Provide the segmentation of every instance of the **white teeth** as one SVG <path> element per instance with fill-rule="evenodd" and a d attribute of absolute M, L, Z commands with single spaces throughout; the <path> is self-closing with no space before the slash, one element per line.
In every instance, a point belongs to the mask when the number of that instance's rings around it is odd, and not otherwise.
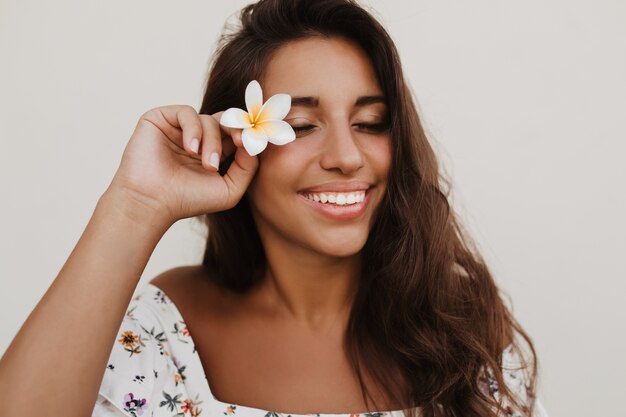
<path fill-rule="evenodd" d="M 307 198 L 317 202 L 325 203 L 329 203 L 339 205 L 348 205 L 358 203 L 364 201 L 365 197 L 365 191 L 350 193 L 344 193 L 328 194 L 324 193 L 316 194 L 304 194 Z"/>

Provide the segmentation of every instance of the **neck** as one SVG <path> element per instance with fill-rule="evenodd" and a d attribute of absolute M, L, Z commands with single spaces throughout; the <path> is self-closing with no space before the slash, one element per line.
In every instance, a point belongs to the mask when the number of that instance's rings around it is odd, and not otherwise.
<path fill-rule="evenodd" d="M 359 253 L 349 257 L 335 257 L 313 252 L 311 250 L 280 239 L 272 239 L 272 244 L 264 244 L 268 267 L 263 280 L 258 289 L 258 293 L 264 304 L 284 318 L 298 322 L 313 330 L 326 330 L 334 326 L 346 324 L 360 279 L 361 267 L 361 257 Z"/>

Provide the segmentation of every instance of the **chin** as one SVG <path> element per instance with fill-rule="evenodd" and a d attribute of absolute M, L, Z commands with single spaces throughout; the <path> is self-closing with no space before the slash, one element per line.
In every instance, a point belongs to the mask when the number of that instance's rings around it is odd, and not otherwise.
<path fill-rule="evenodd" d="M 362 251 L 367 239 L 367 235 L 366 235 L 357 239 L 351 238 L 345 236 L 341 238 L 331 239 L 326 240 L 313 245 L 319 252 L 335 257 L 350 257 Z"/>

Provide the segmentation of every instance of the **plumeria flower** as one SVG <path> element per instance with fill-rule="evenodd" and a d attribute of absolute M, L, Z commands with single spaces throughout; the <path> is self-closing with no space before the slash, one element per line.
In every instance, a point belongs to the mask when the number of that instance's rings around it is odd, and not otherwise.
<path fill-rule="evenodd" d="M 277 145 L 282 145 L 292 142 L 296 136 L 292 127 L 286 122 L 282 120 L 289 112 L 291 105 L 291 96 L 287 94 L 275 94 L 264 103 L 262 90 L 258 81 L 252 80 L 247 86 L 245 92 L 245 100 L 247 111 L 234 107 L 230 108 L 223 113 L 219 123 L 227 127 L 243 129 L 241 138 L 245 149 L 251 156 L 259 154 L 267 147 L 268 142 Z"/>

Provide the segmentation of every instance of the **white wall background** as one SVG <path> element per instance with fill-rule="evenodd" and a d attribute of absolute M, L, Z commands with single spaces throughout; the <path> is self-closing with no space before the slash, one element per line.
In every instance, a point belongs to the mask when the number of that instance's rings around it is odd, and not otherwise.
<path fill-rule="evenodd" d="M 626 3 L 618 0 L 436 1 L 374 0 L 368 1 L 396 41 L 427 128 L 454 183 L 453 203 L 482 249 L 501 286 L 513 299 L 515 314 L 535 339 L 541 363 L 540 395 L 551 416 L 624 416 L 623 397 L 626 393 L 625 323 L 626 267 L 622 257 L 626 249 L 626 175 L 623 160 L 626 155 Z M 142 0 L 111 2 L 0 0 L 0 352 L 4 351 L 64 263 L 88 222 L 99 196 L 107 188 L 139 116 L 153 106 L 178 103 L 199 107 L 207 63 L 225 18 L 248 2 L 158 2 Z M 148 264 L 141 282 L 170 267 L 200 262 L 203 241 L 197 223 L 184 219 L 169 229 Z"/>

